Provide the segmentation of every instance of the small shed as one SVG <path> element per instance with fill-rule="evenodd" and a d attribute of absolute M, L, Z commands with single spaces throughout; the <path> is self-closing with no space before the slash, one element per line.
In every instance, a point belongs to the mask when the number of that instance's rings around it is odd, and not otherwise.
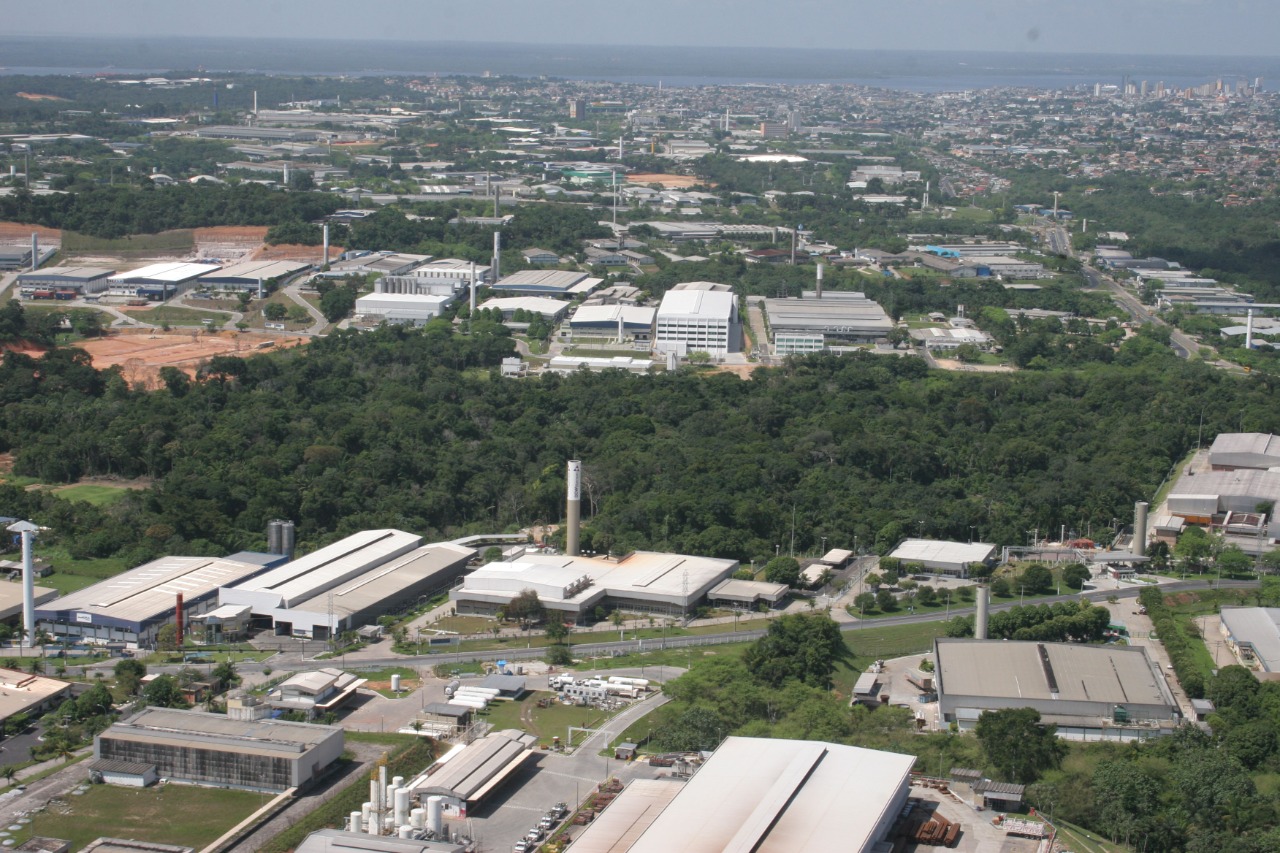
<path fill-rule="evenodd" d="M 637 750 L 637 744 L 628 742 L 619 744 L 615 749 L 614 755 L 615 759 L 629 761 L 635 758 Z"/>
<path fill-rule="evenodd" d="M 989 809 L 1008 812 L 1015 812 L 1021 810 L 1025 786 L 1020 784 L 993 781 L 984 779 L 973 785 L 973 789 L 977 803 Z"/>
<path fill-rule="evenodd" d="M 98 759 L 89 765 L 91 779 L 101 779 L 102 783 L 134 787 L 146 787 L 158 782 L 158 771 L 154 764 L 107 759 Z"/>
<path fill-rule="evenodd" d="M 480 682 L 479 687 L 487 689 L 495 689 L 499 691 L 498 696 L 511 699 L 518 698 L 526 692 L 526 680 L 525 676 L 509 675 L 495 673 L 488 676 Z"/>
<path fill-rule="evenodd" d="M 1213 702 L 1207 699 L 1190 699 L 1196 723 L 1206 721 L 1208 715 L 1215 712 L 1216 708 Z"/>

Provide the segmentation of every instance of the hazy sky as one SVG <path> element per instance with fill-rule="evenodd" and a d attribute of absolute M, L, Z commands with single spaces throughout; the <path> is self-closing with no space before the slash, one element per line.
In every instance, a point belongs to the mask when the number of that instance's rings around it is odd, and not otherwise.
<path fill-rule="evenodd" d="M 1076 52 L 1160 54 L 1274 55 L 1280 30 L 1280 0 L 874 0 L 649 0 L 613 4 L 596 0 L 209 0 L 53 0 L 25 4 L 5 21 L 10 33 L 38 35 L 151 36 L 194 35 L 550 43 L 638 44 Z"/>

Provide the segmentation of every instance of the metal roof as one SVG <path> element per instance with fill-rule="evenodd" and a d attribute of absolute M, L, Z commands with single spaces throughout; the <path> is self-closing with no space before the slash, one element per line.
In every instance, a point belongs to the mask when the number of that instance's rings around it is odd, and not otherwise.
<path fill-rule="evenodd" d="M 733 316 L 736 302 L 734 294 L 730 292 L 703 290 L 668 290 L 664 295 L 657 313 L 658 320 L 687 317 L 729 321 Z"/>
<path fill-rule="evenodd" d="M 421 536 L 398 530 L 385 529 L 359 532 L 235 586 L 238 591 L 269 593 L 279 597 L 281 606 L 289 607 L 355 578 L 420 545 Z"/>
<path fill-rule="evenodd" d="M 480 740 L 475 741 L 449 760 L 440 770 L 429 776 L 415 790 L 415 794 L 422 796 L 437 794 L 454 797 L 464 801 L 477 800 L 501 783 L 517 766 L 533 754 L 533 747 L 538 742 L 535 736 L 515 730 L 506 730 L 492 733 Z"/>
<path fill-rule="evenodd" d="M 146 283 L 151 282 L 176 284 L 188 281 L 220 269 L 220 265 L 176 262 L 165 262 L 152 264 L 141 268 L 111 276 L 110 281 L 124 283 Z"/>
<path fill-rule="evenodd" d="M 713 853 L 789 853 L 796 850 L 871 850 L 877 829 L 888 822 L 905 797 L 914 756 L 820 742 L 732 737 L 725 741 L 629 849 L 633 853 Z"/>
<path fill-rule="evenodd" d="M 24 713 L 40 706 L 52 699 L 70 692 L 70 683 L 12 669 L 0 668 L 0 719 L 6 719 L 15 714 Z"/>
<path fill-rule="evenodd" d="M 225 715 L 189 710 L 161 708 L 148 708 L 111 726 L 101 737 L 135 741 L 164 743 L 180 747 L 239 752 L 292 758 L 300 755 L 342 731 L 340 727 L 268 719 L 250 720 L 234 720 Z"/>
<path fill-rule="evenodd" d="M 296 849 L 296 853 L 463 853 L 467 848 L 463 845 L 447 842 L 406 839 L 390 836 L 375 836 L 330 828 L 314 831 L 304 839 Z"/>
<path fill-rule="evenodd" d="M 390 595 L 437 578 L 443 583 L 444 576 L 459 569 L 477 554 L 474 549 L 449 543 L 432 543 L 397 556 L 329 590 L 318 590 L 311 597 L 295 599 L 292 608 L 327 613 L 331 591 L 334 614 L 341 615 L 360 613 L 380 603 Z"/>
<path fill-rule="evenodd" d="M 233 556 L 225 558 L 171 556 L 158 559 L 104 581 L 54 600 L 46 607 L 36 609 L 39 619 L 78 622 L 72 611 L 91 615 L 93 622 L 99 617 L 139 625 L 150 620 L 166 617 L 176 609 L 176 593 L 183 593 L 188 603 L 215 592 L 220 587 L 236 583 L 263 571 L 262 563 L 237 559 Z"/>
<path fill-rule="evenodd" d="M 19 284 L 29 281 L 40 281 L 53 280 L 69 282 L 88 282 L 107 277 L 115 273 L 114 269 L 96 267 L 64 266 L 48 268 L 20 273 L 17 278 Z"/>
<path fill-rule="evenodd" d="M 1194 474 L 1184 473 L 1173 486 L 1169 494 L 1170 500 L 1213 497 L 1220 501 L 1228 497 L 1244 497 L 1261 501 L 1280 501 L 1280 473 L 1251 467 L 1234 470 L 1206 471 Z"/>
<path fill-rule="evenodd" d="M 1177 707 L 1167 685 L 1142 647 L 939 638 L 935 643 L 937 654 L 937 682 L 941 693 L 954 696 L 1026 700 L 1029 706 L 1041 707 L 1038 703 L 1052 702 L 1097 703 L 1101 714 L 1108 710 L 1100 706 L 1136 705 Z"/>
<path fill-rule="evenodd" d="M 572 853 L 621 853 L 628 850 L 663 812 L 685 786 L 684 780 L 668 779 L 637 779 L 628 784 L 622 795 L 615 799 L 604 812 L 583 830 L 571 847 Z"/>
<path fill-rule="evenodd" d="M 908 562 L 959 564 L 980 563 L 990 559 L 995 550 L 996 545 L 985 543 L 967 543 L 921 539 L 907 539 L 894 550 L 890 556 Z"/>
<path fill-rule="evenodd" d="M 200 281 L 213 283 L 232 282 L 255 283 L 259 280 L 266 280 L 290 275 L 310 267 L 310 264 L 291 261 L 247 261 L 220 269 L 200 276 Z"/>
<path fill-rule="evenodd" d="M 1209 455 L 1211 463 L 1218 464 L 1217 456 L 1243 454 L 1270 457 L 1280 464 L 1280 437 L 1265 433 L 1224 433 L 1217 436 L 1210 448 Z"/>
<path fill-rule="evenodd" d="M 880 305 L 864 297 L 860 299 L 837 299 L 825 298 L 803 299 L 785 298 L 764 300 L 771 327 L 776 330 L 791 331 L 825 331 L 870 334 L 886 334 L 894 328 L 894 323 Z"/>
<path fill-rule="evenodd" d="M 1223 606 L 1220 612 L 1223 627 L 1235 644 L 1248 644 L 1265 672 L 1280 672 L 1280 608 L 1242 607 Z"/>
<path fill-rule="evenodd" d="M 656 309 L 652 307 L 632 306 L 614 304 L 610 305 L 582 305 L 570 319 L 570 325 L 601 324 L 611 324 L 615 327 L 620 317 L 624 326 L 649 328 L 653 325 Z"/>

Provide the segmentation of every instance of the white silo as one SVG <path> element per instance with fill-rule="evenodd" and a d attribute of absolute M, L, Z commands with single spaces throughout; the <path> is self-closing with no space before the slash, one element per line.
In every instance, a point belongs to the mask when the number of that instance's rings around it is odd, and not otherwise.
<path fill-rule="evenodd" d="M 426 828 L 437 836 L 441 836 L 443 829 L 443 797 L 437 795 L 428 797 L 426 809 Z"/>

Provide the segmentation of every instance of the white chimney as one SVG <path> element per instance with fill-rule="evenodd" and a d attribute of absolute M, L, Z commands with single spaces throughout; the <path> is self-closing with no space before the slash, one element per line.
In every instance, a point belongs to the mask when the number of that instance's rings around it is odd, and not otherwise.
<path fill-rule="evenodd" d="M 581 461 L 571 459 L 568 463 L 567 482 L 566 528 L 566 555 L 579 556 L 580 524 L 581 472 Z"/>
<path fill-rule="evenodd" d="M 976 611 L 974 629 L 974 635 L 975 639 L 983 640 L 987 639 L 988 621 L 989 592 L 986 586 L 978 585 L 976 592 Z"/>
<path fill-rule="evenodd" d="M 1246 332 L 1245 349 L 1253 349 L 1253 323 L 1254 313 L 1252 309 L 1247 310 L 1247 319 Z"/>
<path fill-rule="evenodd" d="M 323 226 L 322 231 L 323 235 L 322 239 L 323 247 L 322 267 L 328 266 L 329 260 L 329 226 L 327 222 Z"/>
<path fill-rule="evenodd" d="M 821 262 L 816 265 L 816 298 L 821 300 L 823 293 L 823 286 L 824 266 Z"/>
<path fill-rule="evenodd" d="M 25 634 L 24 643 L 29 647 L 33 646 L 35 634 L 34 573 L 32 545 L 35 534 L 39 530 L 38 526 L 28 521 L 18 521 L 7 528 L 9 532 L 21 534 L 22 570 L 23 626 Z"/>

